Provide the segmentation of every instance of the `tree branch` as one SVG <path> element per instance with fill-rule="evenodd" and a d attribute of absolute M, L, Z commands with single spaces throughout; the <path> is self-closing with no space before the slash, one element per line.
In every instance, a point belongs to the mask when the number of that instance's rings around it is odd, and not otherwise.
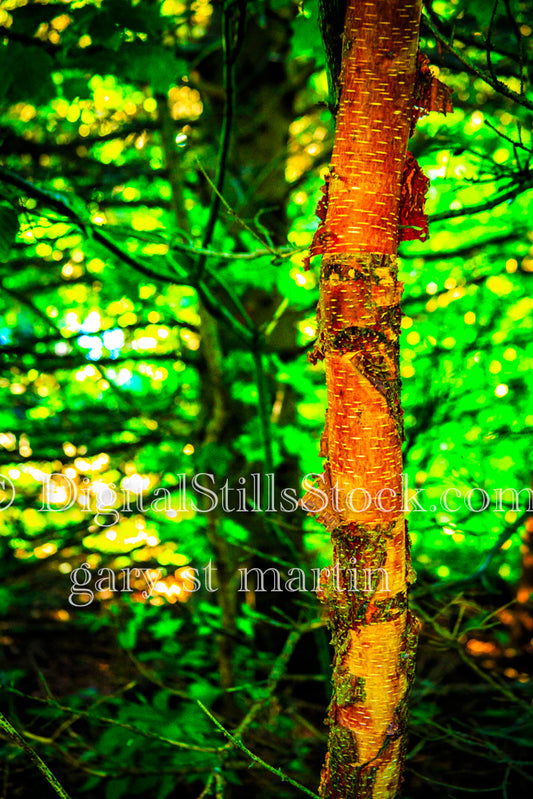
<path fill-rule="evenodd" d="M 9 740 L 21 749 L 35 765 L 58 796 L 62 799 L 71 799 L 57 779 L 37 753 L 29 745 L 15 729 L 4 715 L 0 711 L 0 729 L 3 730 Z"/>
<path fill-rule="evenodd" d="M 203 711 L 212 721 L 217 728 L 227 737 L 231 744 L 245 753 L 253 762 L 257 763 L 266 770 L 280 778 L 284 782 L 286 782 L 292 785 L 302 792 L 316 799 L 320 799 L 319 796 L 287 775 L 279 769 L 275 768 L 260 758 L 252 752 L 244 745 L 240 739 L 236 737 L 226 730 L 208 709 L 198 700 L 197 700 L 200 707 Z"/>
<path fill-rule="evenodd" d="M 533 111 L 533 102 L 529 100 L 522 94 L 515 92 L 499 79 L 495 79 L 484 71 L 473 64 L 471 60 L 467 59 L 447 38 L 440 33 L 429 17 L 425 17 L 425 22 L 437 40 L 456 57 L 459 62 L 493 89 L 509 99 L 526 108 Z"/>
<path fill-rule="evenodd" d="M 223 121 L 220 139 L 215 185 L 216 189 L 213 194 L 207 223 L 202 242 L 202 249 L 207 249 L 211 242 L 220 208 L 221 196 L 223 191 L 233 123 L 234 103 L 234 92 L 233 57 L 231 45 L 232 26 L 228 7 L 223 6 L 223 39 L 225 102 Z M 196 265 L 196 274 L 199 281 L 202 277 L 208 256 L 201 254 Z"/>
<path fill-rule="evenodd" d="M 432 223 L 452 218 L 480 213 L 484 211 L 489 210 L 504 202 L 515 199 L 521 193 L 533 187 L 533 176 L 523 180 L 519 185 L 480 204 L 459 209 L 450 209 L 446 211 L 430 215 L 429 220 Z"/>

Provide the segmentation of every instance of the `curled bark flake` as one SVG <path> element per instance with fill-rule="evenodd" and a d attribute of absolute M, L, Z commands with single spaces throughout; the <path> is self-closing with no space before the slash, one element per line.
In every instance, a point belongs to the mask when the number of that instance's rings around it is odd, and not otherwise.
<path fill-rule="evenodd" d="M 419 239 L 424 242 L 429 236 L 428 225 L 428 218 L 424 212 L 425 196 L 429 186 L 429 180 L 422 171 L 415 158 L 408 152 L 404 167 L 401 189 L 399 220 L 399 241 Z"/>
<path fill-rule="evenodd" d="M 324 354 L 319 343 L 316 343 L 312 350 L 307 353 L 307 358 L 308 362 L 314 365 L 320 360 L 323 360 Z"/>
<path fill-rule="evenodd" d="M 304 260 L 304 267 L 307 271 L 310 267 L 310 260 L 312 256 L 323 254 L 329 251 L 338 241 L 338 235 L 326 227 L 326 218 L 328 209 L 329 185 L 331 174 L 325 176 L 325 183 L 319 188 L 323 195 L 319 200 L 316 211 L 316 215 L 319 219 L 320 223 L 315 232 L 309 250 L 309 254 Z"/>
<path fill-rule="evenodd" d="M 306 267 L 309 268 L 308 262 L 310 257 L 328 252 L 338 241 L 339 237 L 332 231 L 328 229 L 324 223 L 321 223 L 315 232 L 310 249 L 310 255 L 308 259 L 306 259 Z"/>
<path fill-rule="evenodd" d="M 417 75 L 414 90 L 414 114 L 412 128 L 416 125 L 417 121 L 423 116 L 432 111 L 446 114 L 454 110 L 451 101 L 451 92 L 450 88 L 437 79 L 437 77 L 432 73 L 429 59 L 424 53 L 418 52 Z"/>
<path fill-rule="evenodd" d="M 307 359 L 311 364 L 315 365 L 318 360 L 323 360 L 324 356 L 324 327 L 321 315 L 320 304 L 318 304 L 316 312 L 317 330 L 317 338 L 312 349 L 307 354 Z"/>
<path fill-rule="evenodd" d="M 326 175 L 324 184 L 319 188 L 323 195 L 319 200 L 316 211 L 316 214 L 322 223 L 324 223 L 326 219 L 328 204 L 329 186 L 329 182 L 330 176 Z"/>
<path fill-rule="evenodd" d="M 416 582 L 417 575 L 415 570 L 412 565 L 411 550 L 411 543 L 410 538 L 408 532 L 408 523 L 406 519 L 405 524 L 405 540 L 406 562 L 406 583 L 410 585 Z"/>

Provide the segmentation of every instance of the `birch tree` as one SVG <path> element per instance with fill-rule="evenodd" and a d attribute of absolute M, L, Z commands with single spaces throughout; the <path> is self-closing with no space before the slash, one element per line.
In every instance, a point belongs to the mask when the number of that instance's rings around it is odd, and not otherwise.
<path fill-rule="evenodd" d="M 400 398 L 399 347 L 402 284 L 398 280 L 397 246 L 402 238 L 425 238 L 428 232 L 421 208 L 428 182 L 407 150 L 408 137 L 423 106 L 449 108 L 447 95 L 432 78 L 426 59 L 417 55 L 421 2 L 376 0 L 364 3 L 348 0 L 339 68 L 332 62 L 332 87 L 338 100 L 334 149 L 322 200 L 316 213 L 322 219 L 311 248 L 311 255 L 322 255 L 318 317 L 320 335 L 311 359 L 325 359 L 328 411 L 320 450 L 325 459 L 323 482 L 330 502 L 323 510 L 312 491 L 303 500 L 332 534 L 333 564 L 322 592 L 334 648 L 333 689 L 329 712 L 329 745 L 319 791 L 327 799 L 355 797 L 378 799 L 398 795 L 405 744 L 406 700 L 413 672 L 418 623 L 408 609 L 407 594 L 412 575 L 402 495 L 402 411 Z M 335 56 L 334 20 L 327 17 L 338 8 L 323 3 L 323 27 L 328 52 Z M 363 574 L 368 584 L 357 584 Z"/>

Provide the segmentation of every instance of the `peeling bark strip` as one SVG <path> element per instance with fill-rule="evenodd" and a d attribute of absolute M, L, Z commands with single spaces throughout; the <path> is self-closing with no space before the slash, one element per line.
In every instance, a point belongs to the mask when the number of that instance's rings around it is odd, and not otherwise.
<path fill-rule="evenodd" d="M 400 398 L 399 353 L 401 283 L 397 279 L 396 251 L 399 240 L 428 235 L 422 206 L 428 182 L 407 150 L 408 137 L 416 120 L 433 106 L 449 111 L 449 96 L 433 77 L 425 57 L 416 57 L 421 0 L 348 0 L 337 89 L 338 109 L 333 157 L 318 213 L 320 222 L 309 254 L 322 254 L 317 344 L 309 359 L 325 361 L 328 409 L 320 453 L 326 458 L 322 488 L 331 494 L 328 506 L 322 509 L 311 492 L 302 500 L 332 534 L 334 566 L 320 592 L 332 634 L 334 651 L 332 700 L 329 709 L 329 745 L 319 790 L 323 799 L 391 799 L 398 795 L 405 744 L 406 700 L 412 678 L 418 626 L 407 607 L 407 592 L 412 573 L 406 525 L 401 510 L 401 490 L 403 425 Z M 371 590 L 365 593 L 353 585 L 354 564 L 371 576 Z"/>

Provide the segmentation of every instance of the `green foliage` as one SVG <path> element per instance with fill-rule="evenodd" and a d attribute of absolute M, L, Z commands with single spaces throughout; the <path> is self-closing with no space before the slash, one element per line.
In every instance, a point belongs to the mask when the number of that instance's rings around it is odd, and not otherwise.
<path fill-rule="evenodd" d="M 301 477 L 322 471 L 318 450 L 326 401 L 323 368 L 305 360 L 316 333 L 317 265 L 307 272 L 302 265 L 317 222 L 314 212 L 330 154 L 333 131 L 317 2 L 198 3 L 182 2 L 23 3 L 15 0 L 1 8 L 0 211 L 0 352 L 4 398 L 0 414 L 0 550 L 5 575 L 0 592 L 6 709 L 73 794 L 91 797 L 224 795 L 300 796 L 300 790 L 264 767 L 280 768 L 314 792 L 322 756 L 330 658 L 314 595 L 239 591 L 239 569 L 276 567 L 284 580 L 290 567 L 325 568 L 331 557 L 329 535 L 303 512 L 258 509 L 250 475 L 275 474 L 275 505 L 284 487 L 301 496 Z M 528 617 L 507 606 L 524 571 L 520 540 L 526 502 L 505 494 L 501 510 L 493 507 L 496 489 L 531 485 L 532 235 L 528 212 L 532 193 L 529 109 L 502 93 L 488 66 L 486 41 L 492 42 L 491 67 L 509 89 L 520 94 L 531 58 L 530 3 L 521 4 L 513 20 L 508 4 L 492 5 L 435 2 L 422 23 L 422 47 L 454 91 L 455 112 L 422 120 L 410 145 L 432 182 L 428 198 L 431 239 L 402 245 L 401 278 L 405 284 L 401 364 L 406 435 L 405 472 L 425 511 L 409 513 L 419 612 L 425 623 L 412 718 L 413 739 L 405 795 L 450 795 L 443 782 L 476 791 L 476 772 L 449 777 L 464 749 L 487 778 L 477 786 L 480 797 L 499 784 L 501 796 L 528 795 L 521 766 L 531 734 Z M 6 742 L 6 794 L 39 794 L 41 776 Z M 73 575 L 87 562 L 94 598 L 84 607 L 70 603 Z M 197 699 L 259 758 L 251 770 L 249 754 L 226 744 Z M 191 480 L 200 471 L 219 502 L 213 513 Z M 104 568 L 115 574 L 115 591 L 95 584 Z M 469 70 L 435 37 L 453 38 Z M 225 511 L 222 493 L 234 507 L 245 485 L 245 510 Z M 484 490 L 493 504 L 478 513 Z M 231 127 L 229 148 L 224 143 L 224 124 Z M 453 511 L 440 504 L 447 489 Z"/>
<path fill-rule="evenodd" d="M 305 0 L 301 8 L 301 13 L 296 16 L 293 22 L 293 28 L 292 47 L 295 58 L 313 58 L 318 68 L 324 68 L 325 64 L 325 57 L 323 44 L 317 36 L 317 32 L 319 29 L 319 0 Z"/>
<path fill-rule="evenodd" d="M 18 215 L 15 210 L 10 204 L 4 203 L 0 203 L 0 257 L 4 259 L 8 257 L 12 246 L 18 233 L 19 227 Z"/>
<path fill-rule="evenodd" d="M 6 77 L 0 89 L 0 100 L 14 103 L 26 100 L 31 100 L 35 102 L 46 101 L 53 95 L 53 83 L 51 77 L 53 62 L 49 54 L 40 47 L 24 46 L 18 42 L 10 42 L 0 50 L 0 68 Z"/>

